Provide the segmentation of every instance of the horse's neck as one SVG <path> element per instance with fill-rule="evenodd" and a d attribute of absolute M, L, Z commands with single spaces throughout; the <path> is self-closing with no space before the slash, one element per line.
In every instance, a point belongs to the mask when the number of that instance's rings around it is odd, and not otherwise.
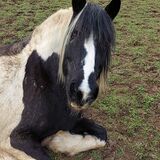
<path fill-rule="evenodd" d="M 71 8 L 63 10 L 61 10 L 57 11 L 56 13 L 51 16 L 46 20 L 39 26 L 33 32 L 30 44 L 31 44 L 32 50 L 36 50 L 41 57 L 45 60 L 46 60 L 51 56 L 53 52 L 59 54 L 61 53 L 61 49 L 62 49 L 66 33 L 73 13 Z"/>

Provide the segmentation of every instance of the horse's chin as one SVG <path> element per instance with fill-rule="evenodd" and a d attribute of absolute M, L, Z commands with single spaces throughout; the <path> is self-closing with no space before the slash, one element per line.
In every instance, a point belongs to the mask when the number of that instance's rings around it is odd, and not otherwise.
<path fill-rule="evenodd" d="M 86 104 L 82 106 L 79 105 L 73 102 L 70 103 L 71 108 L 73 108 L 75 110 L 80 111 L 85 110 L 88 106 L 88 104 Z"/>

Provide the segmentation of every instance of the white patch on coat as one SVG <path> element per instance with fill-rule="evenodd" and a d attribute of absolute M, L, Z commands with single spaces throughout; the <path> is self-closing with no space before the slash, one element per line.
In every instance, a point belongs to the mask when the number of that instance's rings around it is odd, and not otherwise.
<path fill-rule="evenodd" d="M 43 59 L 43 60 L 47 60 L 53 53 L 53 52 L 59 54 L 61 53 L 61 51 L 64 41 L 65 35 L 66 37 L 67 30 L 73 14 L 72 8 L 68 8 L 70 9 L 62 9 L 58 11 L 47 19 L 39 26 L 37 27 L 33 33 L 32 38 L 31 40 L 34 45 L 33 47 Z"/>
<path fill-rule="evenodd" d="M 83 99 L 85 100 L 87 99 L 89 94 L 91 90 L 89 86 L 89 76 L 92 75 L 90 74 L 94 72 L 95 62 L 95 48 L 94 44 L 93 33 L 91 33 L 91 34 L 87 40 L 85 40 L 85 42 L 84 46 L 86 51 L 86 55 L 84 59 L 84 64 L 83 68 L 84 74 L 84 78 L 79 88 L 79 89 L 83 94 Z"/>
<path fill-rule="evenodd" d="M 22 99 L 23 99 L 23 81 L 25 73 L 25 68 L 29 54 L 30 54 L 30 45 L 27 45 L 20 54 L 9 56 L 1 56 L 0 59 L 0 73 L 1 71 L 0 78 L 0 147 L 1 157 L 8 157 L 8 160 L 10 159 L 23 160 L 33 160 L 33 158 L 32 158 L 21 151 L 13 148 L 10 143 L 10 137 L 11 133 L 15 127 L 19 124 L 24 106 Z"/>
<path fill-rule="evenodd" d="M 20 122 L 23 109 L 24 108 L 22 100 L 23 96 L 23 81 L 25 73 L 25 67 L 27 60 L 26 58 L 25 60 L 25 55 L 23 53 L 13 56 L 4 56 L 0 57 L 0 73 L 1 71 L 0 78 L 0 132 L 1 130 L 0 139 L 0 145 L 3 140 L 5 140 L 5 136 L 9 136 L 11 132 L 17 125 Z"/>
<path fill-rule="evenodd" d="M 5 152 L 0 149 L 0 160 L 18 160 L 16 158 L 11 155 L 9 155 L 9 154 Z"/>
<path fill-rule="evenodd" d="M 25 68 L 29 57 L 34 50 L 37 50 L 40 56 L 45 60 L 54 52 L 60 53 L 60 49 L 63 43 L 62 41 L 66 31 L 67 25 L 69 25 L 70 20 L 72 16 L 72 8 L 64 10 L 61 10 L 57 12 L 50 17 L 41 25 L 35 29 L 33 33 L 30 41 L 22 51 L 20 54 L 13 55 L 9 56 L 0 56 L 0 151 L 3 151 L 3 155 L 7 155 L 12 158 L 13 156 L 17 160 L 34 160 L 32 158 L 21 151 L 13 148 L 10 143 L 10 136 L 12 132 L 17 126 L 21 120 L 22 113 L 24 108 L 23 99 L 23 82 L 25 74 Z M 1 156 L 2 158 L 2 153 Z"/>
<path fill-rule="evenodd" d="M 54 152 L 59 152 L 67 154 L 71 156 L 72 156 L 81 152 L 102 147 L 104 147 L 106 143 L 105 141 L 101 141 L 101 140 L 94 136 L 88 135 L 84 136 L 80 135 L 72 134 L 68 132 L 63 131 L 59 131 L 58 133 L 53 136 L 50 137 L 44 140 L 42 143 L 43 146 L 47 146 L 48 148 Z"/>

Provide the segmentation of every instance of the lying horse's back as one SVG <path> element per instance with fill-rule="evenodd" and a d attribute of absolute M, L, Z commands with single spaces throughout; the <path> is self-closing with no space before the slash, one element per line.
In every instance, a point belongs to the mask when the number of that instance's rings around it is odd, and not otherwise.
<path fill-rule="evenodd" d="M 22 51 L 29 42 L 30 38 L 26 38 L 21 41 L 12 44 L 1 46 L 0 49 L 0 73 L 1 71 L 0 78 L 0 94 L 6 90 L 8 89 L 5 87 L 10 87 L 8 86 L 4 86 L 8 83 L 11 82 L 13 77 L 11 76 L 15 75 L 20 66 L 19 66 L 21 62 L 21 55 L 20 55 Z"/>
<path fill-rule="evenodd" d="M 23 60 L 23 55 L 21 55 L 22 51 L 29 42 L 30 38 L 29 37 L 17 42 L 12 44 L 1 46 L 0 47 L 0 73 L 1 71 L 0 78 L 0 96 L 6 89 L 7 91 L 7 87 L 9 87 L 9 82 L 12 86 L 13 82 L 11 83 L 12 79 L 13 81 L 14 76 L 17 72 L 20 67 L 21 63 L 22 58 Z M 5 85 L 8 84 L 7 86 Z M 0 97 L 2 97 L 1 95 Z"/>
<path fill-rule="evenodd" d="M 21 160 L 23 160 L 23 157 L 29 157 L 24 153 L 18 153 L 21 151 L 18 151 L 11 146 L 10 141 L 10 137 L 11 133 L 21 120 L 21 117 L 24 107 L 22 99 L 23 99 L 23 81 L 25 73 L 25 65 L 23 65 L 24 61 L 23 61 L 25 57 L 22 51 L 25 46 L 22 45 L 15 50 L 16 48 L 15 43 L 14 45 L 6 46 L 1 48 L 0 51 L 0 82 L 0 132 L 1 130 L 0 139 L 0 150 L 4 151 L 0 153 L 0 159 L 5 160 L 18 160 L 16 156 L 22 156 Z"/>
<path fill-rule="evenodd" d="M 8 56 L 15 55 L 21 53 L 21 52 L 23 49 L 28 43 L 30 39 L 30 37 L 28 37 L 24 39 L 15 43 L 7 45 L 1 46 L 0 47 L 0 56 Z"/>

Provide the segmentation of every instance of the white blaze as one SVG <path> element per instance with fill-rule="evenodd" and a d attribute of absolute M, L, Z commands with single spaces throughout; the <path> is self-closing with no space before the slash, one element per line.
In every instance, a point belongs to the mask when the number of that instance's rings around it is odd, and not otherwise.
<path fill-rule="evenodd" d="M 94 43 L 93 34 L 92 32 L 88 39 L 85 40 L 84 46 L 86 51 L 86 55 L 84 59 L 84 64 L 83 68 L 84 74 L 84 78 L 79 88 L 83 94 L 83 99 L 86 100 L 91 90 L 89 86 L 89 76 L 90 76 L 93 71 L 94 73 L 95 61 L 95 48 Z"/>

